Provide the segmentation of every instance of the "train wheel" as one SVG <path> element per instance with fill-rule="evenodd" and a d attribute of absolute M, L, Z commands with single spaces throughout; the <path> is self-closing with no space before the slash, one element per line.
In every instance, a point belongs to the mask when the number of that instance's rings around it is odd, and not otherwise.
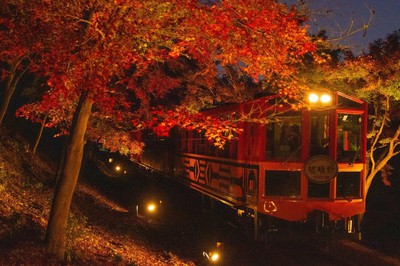
<path fill-rule="evenodd" d="M 321 211 L 315 211 L 310 214 L 309 215 L 308 220 L 312 227 L 315 233 L 320 233 L 325 231 L 328 229 L 329 231 L 329 214 L 326 213 Z"/>
<path fill-rule="evenodd" d="M 267 238 L 267 219 L 257 212 L 251 209 L 245 210 L 238 210 L 238 214 L 237 219 L 239 226 L 239 230 L 247 236 L 257 242 L 266 242 Z"/>

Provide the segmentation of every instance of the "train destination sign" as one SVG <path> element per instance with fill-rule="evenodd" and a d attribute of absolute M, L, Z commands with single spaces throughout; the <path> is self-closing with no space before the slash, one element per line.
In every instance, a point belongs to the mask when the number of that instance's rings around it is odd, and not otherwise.
<path fill-rule="evenodd" d="M 323 155 L 319 155 L 309 158 L 305 163 L 304 169 L 307 177 L 310 181 L 321 184 L 325 183 L 329 183 L 332 179 L 336 177 L 338 172 L 338 165 L 331 157 Z"/>

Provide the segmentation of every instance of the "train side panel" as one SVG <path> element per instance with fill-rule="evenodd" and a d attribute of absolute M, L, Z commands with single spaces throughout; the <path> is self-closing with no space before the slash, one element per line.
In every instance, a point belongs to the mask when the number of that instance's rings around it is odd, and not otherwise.
<path fill-rule="evenodd" d="M 248 207 L 255 208 L 257 199 L 257 183 L 259 168 L 258 164 L 244 164 L 238 161 L 233 160 L 216 158 L 192 154 L 179 154 L 177 158 L 175 166 L 175 175 L 180 181 L 185 182 L 194 189 L 207 194 L 217 199 L 222 200 L 230 205 L 242 208 Z"/>

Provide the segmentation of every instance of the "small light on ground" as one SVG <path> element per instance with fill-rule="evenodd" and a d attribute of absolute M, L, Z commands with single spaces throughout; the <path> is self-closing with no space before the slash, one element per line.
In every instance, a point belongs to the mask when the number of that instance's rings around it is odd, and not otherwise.
<path fill-rule="evenodd" d="M 219 254 L 217 253 L 212 253 L 210 257 L 210 260 L 214 262 L 218 261 L 219 259 Z"/>
<path fill-rule="evenodd" d="M 221 242 L 217 242 L 217 248 L 214 250 L 208 253 L 207 252 L 203 252 L 203 256 L 207 258 L 209 262 L 214 263 L 218 263 L 216 262 L 220 261 L 220 248 L 222 247 L 222 243 Z"/>
<path fill-rule="evenodd" d="M 150 212 L 154 212 L 156 208 L 155 204 L 150 204 L 147 206 L 147 210 Z"/>

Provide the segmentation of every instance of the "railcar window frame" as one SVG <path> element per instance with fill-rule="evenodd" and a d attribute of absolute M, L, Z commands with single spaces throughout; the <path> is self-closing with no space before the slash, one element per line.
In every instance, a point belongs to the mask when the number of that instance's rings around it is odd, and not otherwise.
<path fill-rule="evenodd" d="M 364 111 L 359 110 L 343 109 L 337 109 L 336 112 L 336 136 L 337 136 L 335 145 L 336 159 L 338 163 L 362 163 L 364 160 L 362 153 L 362 148 L 364 144 L 362 143 L 363 135 L 363 124 L 367 121 L 363 121 L 364 115 Z M 341 149 L 346 141 L 344 139 L 342 142 L 340 141 L 344 136 L 346 131 L 343 131 L 344 125 L 341 131 L 339 121 L 343 121 L 346 115 L 346 119 L 349 119 L 349 116 L 358 116 L 359 123 L 358 124 L 358 134 L 356 135 L 349 130 L 347 130 L 347 136 L 346 138 L 348 143 L 347 148 L 343 148 L 344 151 Z M 350 127 L 354 127 L 354 123 L 349 123 Z M 352 145 L 355 141 L 357 145 Z M 343 117 L 339 116 L 343 114 Z M 352 134 L 349 136 L 349 132 Z M 347 151 L 347 154 L 344 153 Z"/>
<path fill-rule="evenodd" d="M 276 170 L 265 170 L 265 179 L 264 196 L 269 198 L 273 197 L 294 198 L 301 198 L 301 171 L 299 170 L 294 171 L 280 170 Z"/>
<path fill-rule="evenodd" d="M 284 162 L 289 159 L 292 162 L 300 162 L 302 158 L 303 132 L 303 119 L 302 112 L 297 111 L 295 112 L 290 112 L 280 115 L 275 118 L 277 120 L 271 122 L 266 125 L 265 134 L 265 160 L 270 161 L 280 161 Z"/>
<path fill-rule="evenodd" d="M 331 121 L 332 112 L 322 111 L 324 112 L 319 111 L 311 111 L 309 119 L 309 127 L 310 133 L 308 137 L 309 139 L 309 153 L 308 158 L 317 155 L 331 155 L 330 146 L 330 140 L 332 132 Z"/>
<path fill-rule="evenodd" d="M 180 133 L 181 140 L 179 150 L 183 153 L 188 153 L 200 155 L 217 157 L 222 158 L 236 159 L 238 151 L 238 137 L 236 136 L 229 141 L 227 141 L 223 149 L 218 148 L 211 142 L 206 139 L 204 130 L 200 132 L 195 130 L 182 130 Z"/>

